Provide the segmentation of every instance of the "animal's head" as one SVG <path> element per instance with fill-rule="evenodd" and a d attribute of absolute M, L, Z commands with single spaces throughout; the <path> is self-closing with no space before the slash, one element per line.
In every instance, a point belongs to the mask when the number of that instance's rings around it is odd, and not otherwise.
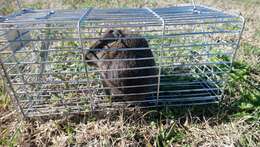
<path fill-rule="evenodd" d="M 106 48 L 111 48 L 108 45 L 116 41 L 120 41 L 120 38 L 125 37 L 125 36 L 121 30 L 108 30 L 102 37 L 102 38 L 95 42 L 90 48 L 85 55 L 85 60 L 88 61 L 88 65 L 92 66 L 96 66 L 97 68 L 97 64 L 98 63 L 94 62 L 102 58 L 106 52 L 104 52 L 105 47 Z M 90 60 L 92 61 L 89 61 Z"/>

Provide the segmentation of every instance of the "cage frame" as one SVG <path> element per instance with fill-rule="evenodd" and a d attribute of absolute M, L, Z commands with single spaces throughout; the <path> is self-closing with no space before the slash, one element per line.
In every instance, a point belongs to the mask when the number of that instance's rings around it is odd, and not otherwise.
<path fill-rule="evenodd" d="M 24 111 L 22 107 L 19 102 L 19 99 L 12 85 L 11 79 L 8 74 L 7 70 L 5 68 L 4 63 L 0 57 L 1 72 L 0 72 L 3 79 L 5 79 L 4 81 L 9 93 L 12 100 L 12 102 L 15 106 L 16 110 L 19 111 L 23 118 L 29 117 L 24 113 Z M 200 7 L 206 8 L 230 15 L 234 16 L 241 19 L 242 24 L 241 29 L 238 36 L 239 36 L 230 62 L 231 63 L 230 68 L 228 72 L 230 72 L 233 63 L 240 45 L 242 34 L 244 30 L 245 24 L 245 20 L 243 16 L 234 13 L 226 12 L 223 11 L 215 8 L 204 6 L 206 5 L 197 5 L 196 6 L 194 2 L 193 3 L 194 8 L 193 9 L 194 13 L 201 13 L 197 10 L 197 6 Z M 78 34 L 78 41 L 80 44 L 82 55 L 84 55 L 84 46 L 82 36 L 81 28 L 81 24 L 85 17 L 90 13 L 93 8 L 89 8 L 85 10 L 84 11 L 84 12 L 79 18 L 77 22 L 77 29 L 76 27 Z M 162 31 L 161 29 L 162 39 L 166 38 L 165 37 L 165 21 L 163 17 L 162 17 L 153 10 L 149 8 L 145 7 L 146 8 L 139 8 L 141 9 L 145 9 L 157 18 L 160 22 L 163 29 Z M 157 108 L 158 104 L 160 92 L 161 65 L 159 65 L 158 80 L 156 100 L 156 106 Z M 18 3 L 18 7 L 22 10 L 20 11 L 8 16 L 9 17 L 14 17 L 23 13 L 27 11 L 30 11 L 30 9 L 21 9 L 21 5 L 18 0 L 17 0 L 19 4 Z M 84 63 L 85 67 L 86 73 L 88 73 L 88 67 L 85 62 L 83 56 L 82 57 L 82 62 Z M 50 15 L 56 12 L 51 10 L 48 15 Z M 3 21 L 8 19 L 6 18 L 1 16 L 2 20 Z M 221 96 L 222 98 L 224 93 L 222 90 L 220 98 Z M 159 55 L 160 59 L 158 60 L 162 60 L 160 55 Z M 186 6 L 184 5 L 176 5 L 179 6 Z M 162 43 L 160 48 L 164 48 L 161 46 L 163 45 Z M 159 64 L 161 64 L 161 61 L 159 61 Z M 228 81 L 225 78 L 224 81 Z M 225 84 L 224 83 L 223 90 L 225 86 Z M 160 49 L 160 54 L 161 54 L 162 49 L 161 51 Z M 0 25 L 1 23 L 1 18 L 0 20 Z M 89 80 L 89 78 L 86 79 Z"/>

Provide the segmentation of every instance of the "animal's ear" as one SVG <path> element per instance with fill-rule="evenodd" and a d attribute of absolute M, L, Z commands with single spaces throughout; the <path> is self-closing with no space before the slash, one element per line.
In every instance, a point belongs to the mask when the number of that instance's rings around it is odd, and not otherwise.
<path fill-rule="evenodd" d="M 119 38 L 124 37 L 124 35 L 122 31 L 120 30 L 115 30 L 113 31 L 113 35 L 115 38 Z"/>
<path fill-rule="evenodd" d="M 114 32 L 114 30 L 109 30 L 105 32 L 102 38 L 114 38 L 113 34 Z"/>
<path fill-rule="evenodd" d="M 96 54 L 94 53 L 96 52 L 90 51 L 86 53 L 85 56 L 85 60 L 98 60 L 98 58 Z"/>
<path fill-rule="evenodd" d="M 100 40 L 96 41 L 90 48 L 91 49 L 96 49 L 100 48 L 100 49 L 104 47 L 105 43 L 104 41 Z"/>
<path fill-rule="evenodd" d="M 109 30 L 105 32 L 102 38 L 102 39 L 99 40 L 93 44 L 90 48 L 102 48 L 108 44 L 115 41 L 119 41 L 117 40 L 121 41 L 121 39 L 119 38 L 125 37 L 124 33 L 120 30 Z"/>
<path fill-rule="evenodd" d="M 96 60 L 98 60 L 98 58 L 94 52 L 90 51 L 86 53 L 85 56 L 85 60 L 86 60 L 88 65 L 92 66 L 96 66 L 97 68 L 97 65 L 95 61 Z"/>
<path fill-rule="evenodd" d="M 114 37 L 117 38 L 118 41 L 121 42 L 124 40 L 121 38 L 125 37 L 124 33 L 120 30 L 115 30 L 113 33 Z"/>
<path fill-rule="evenodd" d="M 103 38 L 109 38 L 112 39 L 113 40 L 113 41 L 118 39 L 119 38 L 124 37 L 124 33 L 120 30 L 109 30 L 104 34 Z M 114 39 L 111 38 L 116 38 Z"/>

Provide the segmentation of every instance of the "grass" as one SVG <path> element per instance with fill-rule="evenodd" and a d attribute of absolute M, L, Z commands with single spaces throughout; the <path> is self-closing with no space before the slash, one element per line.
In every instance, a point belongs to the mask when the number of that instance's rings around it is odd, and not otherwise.
<path fill-rule="evenodd" d="M 240 48 L 237 55 L 236 61 L 229 77 L 224 99 L 219 105 L 198 106 L 179 108 L 165 108 L 159 111 L 155 110 L 149 110 L 145 112 L 137 110 L 133 110 L 128 112 L 122 110 L 116 114 L 111 113 L 104 116 L 100 115 L 90 117 L 76 116 L 67 117 L 51 120 L 20 121 L 16 117 L 16 113 L 13 113 L 10 108 L 10 100 L 2 83 L 0 87 L 0 146 L 7 146 L 50 145 L 54 146 L 83 145 L 90 146 L 97 143 L 101 146 L 162 146 L 231 146 L 260 146 L 260 92 L 259 88 L 260 80 L 260 46 L 259 17 L 260 3 L 256 0 L 241 0 L 231 1 L 202 0 L 201 3 L 204 3 L 227 10 L 234 9 L 241 11 L 246 18 L 247 23 Z M 82 0 L 67 0 L 63 4 L 70 8 L 75 8 L 89 6 L 94 6 L 105 7 L 116 6 L 118 1 L 114 0 L 110 1 L 103 0 L 99 2 L 90 0 L 81 4 Z M 167 5 L 172 4 L 172 1 L 164 0 L 159 1 L 141 2 L 134 0 L 129 1 L 121 1 L 120 7 L 133 6 L 148 6 Z M 51 7 L 49 3 L 38 3 L 29 6 L 44 7 Z"/>

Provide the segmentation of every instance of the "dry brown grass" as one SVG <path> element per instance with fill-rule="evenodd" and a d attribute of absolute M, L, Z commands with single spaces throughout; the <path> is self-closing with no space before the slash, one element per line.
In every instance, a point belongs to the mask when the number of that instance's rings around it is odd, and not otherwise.
<path fill-rule="evenodd" d="M 19 138 L 15 141 L 23 146 L 43 146 L 47 145 L 54 146 L 82 145 L 89 146 L 145 146 L 143 145 L 154 146 L 158 145 L 158 140 L 155 139 L 161 134 L 164 133 L 166 134 L 171 133 L 176 136 L 181 136 L 173 141 L 168 140 L 169 143 L 174 146 L 181 146 L 187 144 L 194 146 L 243 146 L 240 141 L 246 140 L 248 146 L 259 146 L 260 135 L 259 126 L 259 120 L 252 123 L 246 122 L 251 118 L 243 117 L 232 121 L 224 122 L 216 122 L 215 117 L 196 117 L 188 112 L 183 115 L 185 116 L 174 119 L 166 118 L 160 115 L 157 116 L 164 118 L 157 120 L 153 121 L 142 113 L 136 111 L 131 117 L 122 112 L 115 118 L 106 117 L 95 121 L 89 121 L 85 122 L 83 121 L 75 122 L 75 120 L 69 119 L 60 119 L 50 120 L 46 122 L 42 121 L 21 121 L 23 122 L 13 121 L 8 127 L 10 133 L 17 132 L 17 127 L 20 127 L 19 134 Z M 167 138 L 162 138 L 166 140 L 159 141 L 167 143 Z"/>
<path fill-rule="evenodd" d="M 199 112 L 192 109 L 194 108 L 186 109 L 184 108 L 177 112 L 174 111 L 168 114 L 168 112 L 163 112 L 160 114 L 153 112 L 140 112 L 138 109 L 131 113 L 121 112 L 115 116 L 111 114 L 101 118 L 95 119 L 92 117 L 85 119 L 82 117 L 57 119 L 49 120 L 19 121 L 16 114 L 6 108 L 0 107 L 0 141 L 0 145 L 4 145 L 39 146 L 67 146 L 71 144 L 75 145 L 96 146 L 155 146 L 160 144 L 176 146 L 243 146 L 245 145 L 254 147 L 259 146 L 260 138 L 260 108 L 258 107 L 247 115 L 235 116 L 238 112 L 230 109 L 232 102 L 239 100 L 241 97 L 238 92 L 235 96 L 227 97 L 227 101 L 221 107 L 215 108 L 199 108 Z M 243 35 L 242 44 L 249 44 L 255 47 L 260 47 L 260 3 L 256 0 L 238 0 L 234 1 L 228 0 L 201 0 L 198 2 L 208 5 L 230 11 L 240 12 L 246 19 L 246 27 Z M 239 50 L 237 60 L 242 61 L 255 68 L 260 63 L 260 59 L 258 54 L 251 53 L 242 48 Z M 178 2 L 168 0 L 150 1 L 131 3 L 130 6 L 165 6 L 174 5 Z M 252 79 L 259 82 L 260 77 L 259 68 L 256 72 L 251 74 Z M 60 3 L 53 1 L 50 3 L 45 3 L 47 7 L 60 7 Z M 103 6 L 114 6 L 117 1 L 113 1 Z M 92 0 L 88 2 L 94 5 L 99 4 Z M 128 4 L 125 0 L 120 2 Z"/>

